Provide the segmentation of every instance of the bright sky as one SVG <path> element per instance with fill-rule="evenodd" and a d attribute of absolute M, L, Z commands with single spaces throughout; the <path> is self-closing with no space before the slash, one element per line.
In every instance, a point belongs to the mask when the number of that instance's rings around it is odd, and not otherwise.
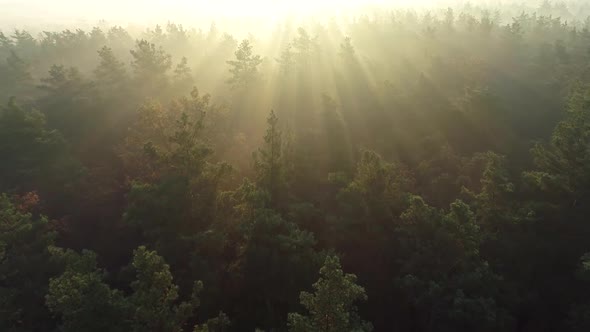
<path fill-rule="evenodd" d="M 66 28 L 85 28 L 96 25 L 101 19 L 112 25 L 120 25 L 126 27 L 130 25 L 138 26 L 160 24 L 171 22 L 182 24 L 188 27 L 208 28 L 211 22 L 221 23 L 226 29 L 231 26 L 246 28 L 245 21 L 258 27 L 271 25 L 286 16 L 292 16 L 305 19 L 311 16 L 322 18 L 330 18 L 341 15 L 351 16 L 357 13 L 360 7 L 388 6 L 419 7 L 434 5 L 441 8 L 453 3 L 461 3 L 469 0 L 0 0 L 0 30 L 10 30 L 16 28 L 23 28 L 30 31 L 51 30 L 58 30 Z M 503 1 L 501 0 L 470 0 L 474 1 Z"/>
<path fill-rule="evenodd" d="M 165 16 L 182 17 L 224 16 L 228 17 L 243 16 L 265 17 L 282 16 L 288 14 L 302 14 L 334 12 L 353 9 L 360 6 L 380 4 L 402 5 L 432 3 L 441 0 L 213 0 L 209 1 L 205 0 L 51 0 L 0 0 L 0 19 L 9 14 L 13 19 L 17 16 L 27 17 L 43 15 L 59 18 L 68 17 L 91 19 L 119 19 L 126 18 L 130 20 L 141 18 L 153 19 Z"/>

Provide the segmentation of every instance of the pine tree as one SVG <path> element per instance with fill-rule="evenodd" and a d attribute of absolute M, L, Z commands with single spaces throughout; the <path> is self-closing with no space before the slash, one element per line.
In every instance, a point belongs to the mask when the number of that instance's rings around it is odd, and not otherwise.
<path fill-rule="evenodd" d="M 16 29 L 11 37 L 14 41 L 15 50 L 20 54 L 26 59 L 29 59 L 35 56 L 36 50 L 38 44 L 34 37 L 26 30 L 22 30 Z"/>
<path fill-rule="evenodd" d="M 46 303 L 51 312 L 61 319 L 61 330 L 65 332 L 84 331 L 138 331 L 155 331 L 178 332 L 184 331 L 188 321 L 200 304 L 198 296 L 203 287 L 200 281 L 195 282 L 190 301 L 180 302 L 178 286 L 173 283 L 173 277 L 168 266 L 162 257 L 142 246 L 134 251 L 131 266 L 136 273 L 136 280 L 131 283 L 132 294 L 126 297 L 121 291 L 114 289 L 104 281 L 106 273 L 97 267 L 96 256 L 93 252 L 85 251 L 79 254 L 71 250 L 52 249 L 55 259 L 64 263 L 65 269 L 62 274 L 50 280 Z M 218 317 L 208 321 L 206 325 L 211 327 L 211 332 L 221 331 L 230 324 L 226 314 L 220 313 Z M 208 331 L 201 326 L 196 326 L 194 331 Z"/>
<path fill-rule="evenodd" d="M 5 35 L 1 30 L 0 32 L 0 48 L 2 51 L 6 51 L 12 48 L 14 43 L 13 42 L 10 38 Z"/>
<path fill-rule="evenodd" d="M 229 331 L 229 329 L 231 322 L 226 314 L 220 311 L 218 317 L 210 319 L 204 324 L 200 325 L 196 325 L 193 332 L 225 332 Z"/>
<path fill-rule="evenodd" d="M 110 47 L 104 46 L 98 52 L 100 63 L 94 70 L 94 83 L 98 93 L 103 97 L 102 99 L 106 104 L 104 107 L 106 112 L 110 112 L 113 108 L 117 108 L 116 111 L 120 112 L 121 101 L 130 99 L 130 78 L 128 75 L 125 64 L 117 59 L 113 51 Z M 110 118 L 115 116 L 108 116 Z"/>
<path fill-rule="evenodd" d="M 300 296 L 301 303 L 309 313 L 309 317 L 296 313 L 290 313 L 288 317 L 290 331 L 297 332 L 359 332 L 372 330 L 371 324 L 361 321 L 357 313 L 355 302 L 367 300 L 364 288 L 356 284 L 356 275 L 346 274 L 342 271 L 339 259 L 335 256 L 328 256 L 320 272 L 320 278 L 313 286 L 315 293 L 302 292 Z"/>
<path fill-rule="evenodd" d="M 9 56 L 6 60 L 8 66 L 10 79 L 12 80 L 14 84 L 23 88 L 32 86 L 33 79 L 30 71 L 29 64 L 21 58 L 13 51 L 11 51 Z"/>
<path fill-rule="evenodd" d="M 180 91 L 177 92 L 182 95 L 185 91 L 189 91 L 193 87 L 194 81 L 191 68 L 188 65 L 188 60 L 186 57 L 182 57 L 181 61 L 177 65 L 174 70 L 173 83 L 175 89 Z"/>
<path fill-rule="evenodd" d="M 173 332 L 182 331 L 183 326 L 191 315 L 198 304 L 196 297 L 203 287 L 201 282 L 195 282 L 193 293 L 193 303 L 185 302 L 177 303 L 178 297 L 178 286 L 173 284 L 173 277 L 168 266 L 162 257 L 153 251 L 149 251 L 143 246 L 135 250 L 132 265 L 136 272 L 136 280 L 131 285 L 133 293 L 129 300 L 134 309 L 133 314 L 133 331 L 139 332 L 146 331 L 169 331 Z"/>
<path fill-rule="evenodd" d="M 284 174 L 284 168 L 282 154 L 282 134 L 278 122 L 279 120 L 274 111 L 271 112 L 267 120 L 268 127 L 264 139 L 264 146 L 254 153 L 254 158 L 255 168 L 257 175 L 257 184 L 262 188 L 268 192 L 270 196 L 271 206 L 276 207 L 282 198 L 281 195 L 285 185 Z"/>
<path fill-rule="evenodd" d="M 167 72 L 171 69 L 172 65 L 171 55 L 165 52 L 162 47 L 156 47 L 156 45 L 145 40 L 141 40 L 136 43 L 135 49 L 130 51 L 133 58 L 132 62 L 132 66 L 134 70 L 135 78 L 141 89 L 145 89 L 145 92 L 157 96 L 167 87 L 168 79 Z"/>
<path fill-rule="evenodd" d="M 48 126 L 58 130 L 63 134 L 66 139 L 72 142 L 80 142 L 96 124 L 100 117 L 104 115 L 104 111 L 96 101 L 96 91 L 91 81 L 87 80 L 78 69 L 73 67 L 69 68 L 59 65 L 52 65 L 49 71 L 49 76 L 41 79 L 42 84 L 38 87 L 44 92 L 44 96 L 37 101 L 43 105 L 43 112 L 46 117 Z"/>
<path fill-rule="evenodd" d="M 346 37 L 343 42 L 343 43 L 340 44 L 340 49 L 339 54 L 342 59 L 348 64 L 351 64 L 355 63 L 356 59 L 356 52 L 353 45 L 350 37 Z"/>
<path fill-rule="evenodd" d="M 262 62 L 262 58 L 258 55 L 254 55 L 252 51 L 252 46 L 248 39 L 243 40 L 235 54 L 236 60 L 226 61 L 230 66 L 230 72 L 232 75 L 228 82 L 233 88 L 246 87 L 255 82 L 258 77 L 258 67 Z"/>
<path fill-rule="evenodd" d="M 305 29 L 300 27 L 297 31 L 297 37 L 293 41 L 292 45 L 295 53 L 294 56 L 296 64 L 301 67 L 305 67 L 311 64 L 311 59 L 313 55 L 317 52 L 317 43 L 316 38 L 312 38 L 309 34 Z"/>
<path fill-rule="evenodd" d="M 145 40 L 141 40 L 136 43 L 135 49 L 130 51 L 133 58 L 132 64 L 137 76 L 143 78 L 153 76 L 162 76 L 170 69 L 172 64 L 170 55 L 165 52 L 162 47 L 156 47 L 156 45 Z"/>
<path fill-rule="evenodd" d="M 487 262 L 480 257 L 480 248 L 483 235 L 473 213 L 467 204 L 457 201 L 451 204 L 449 211 L 445 213 L 426 204 L 421 197 L 415 197 L 410 199 L 410 207 L 401 216 L 402 221 L 398 226 L 399 256 L 404 257 L 400 269 L 401 277 L 396 280 L 396 284 L 414 307 L 420 318 L 418 322 L 421 330 L 456 331 L 460 328 L 490 330 L 508 328 L 502 324 L 509 324 L 509 319 L 497 302 L 498 296 L 499 277 L 492 272 Z"/>
<path fill-rule="evenodd" d="M 96 48 L 103 47 L 106 43 L 107 45 L 107 37 L 101 28 L 97 27 L 93 27 L 88 36 L 90 44 Z"/>
<path fill-rule="evenodd" d="M 43 298 L 47 290 L 49 277 L 56 272 L 56 267 L 51 260 L 49 246 L 53 245 L 55 235 L 49 228 L 49 223 L 46 217 L 34 217 L 15 204 L 5 195 L 0 195 L 0 330 L 18 332 L 45 330 L 51 326 L 50 316 L 43 304 Z"/>
<path fill-rule="evenodd" d="M 20 99 L 31 98 L 34 94 L 34 83 L 29 64 L 25 61 L 12 49 L 7 49 L 8 55 L 7 55 L 5 64 L 0 63 L 0 98 L 18 97 Z M 4 55 L 0 48 L 0 56 Z"/>
<path fill-rule="evenodd" d="M 62 136 L 58 132 L 48 130 L 46 125 L 45 118 L 39 111 L 26 111 L 16 105 L 15 99 L 11 99 L 6 107 L 0 109 L 0 153 L 2 157 L 2 163 L 0 163 L 0 191 L 14 191 L 18 192 L 45 189 L 39 187 L 41 183 L 47 183 L 58 170 L 54 168 L 57 162 L 64 156 L 65 148 L 65 143 Z"/>
<path fill-rule="evenodd" d="M 282 74 L 282 75 L 286 76 L 290 74 L 293 70 L 294 65 L 295 67 L 295 62 L 293 49 L 292 45 L 289 44 L 282 52 L 280 58 L 276 59 L 280 66 L 280 70 Z"/>
<path fill-rule="evenodd" d="M 121 292 L 111 289 L 109 285 L 104 282 L 104 272 L 97 267 L 96 256 L 93 252 L 85 251 L 79 254 L 71 250 L 54 249 L 53 253 L 56 259 L 62 261 L 65 265 L 65 270 L 61 275 L 50 280 L 48 293 L 46 297 L 46 305 L 52 313 L 61 318 L 61 331 L 67 332 L 86 331 L 90 332 L 109 331 L 118 332 L 129 331 L 128 314 L 129 309 Z"/>
<path fill-rule="evenodd" d="M 551 197 L 555 198 L 554 202 L 559 200 L 563 204 L 582 209 L 589 207 L 590 197 L 590 91 L 576 92 L 571 99 L 567 116 L 555 129 L 549 144 L 537 144 L 532 151 L 537 170 L 525 174 L 526 179 Z"/>
<path fill-rule="evenodd" d="M 111 48 L 105 46 L 97 52 L 100 58 L 100 63 L 94 72 L 96 79 L 101 86 L 115 88 L 124 85 L 127 80 L 127 75 L 124 64 L 116 58 Z"/>

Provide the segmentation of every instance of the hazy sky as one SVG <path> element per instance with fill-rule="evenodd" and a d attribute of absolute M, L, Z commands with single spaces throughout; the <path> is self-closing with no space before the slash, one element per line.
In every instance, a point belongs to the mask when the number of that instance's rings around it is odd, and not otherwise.
<path fill-rule="evenodd" d="M 248 16 L 272 18 L 287 14 L 337 12 L 354 8 L 361 5 L 374 4 L 417 4 L 429 2 L 438 2 L 442 0 L 217 0 L 211 1 L 199 0 L 56 0 L 0 0 L 0 20 L 6 20 L 15 21 L 33 18 L 45 21 L 61 19 L 105 20 L 123 20 L 131 22 L 160 19 L 186 19 L 219 16 L 233 17 L 238 16 Z"/>
<path fill-rule="evenodd" d="M 96 17 L 100 16 L 119 17 L 124 15 L 128 17 L 135 17 L 178 14 L 188 14 L 192 12 L 196 15 L 216 15 L 221 14 L 234 15 L 267 14 L 272 11 L 285 10 L 303 10 L 345 7 L 371 2 L 376 3 L 382 3 L 387 2 L 391 3 L 400 2 L 409 0 L 294 0 L 216 0 L 212 1 L 200 0 L 73 0 L 0 0 L 1 16 L 6 13 L 27 15 L 27 13 L 44 14 L 55 16 L 77 16 Z"/>
<path fill-rule="evenodd" d="M 240 18 L 272 20 L 289 15 L 309 16 L 313 14 L 324 17 L 335 16 L 341 13 L 355 13 L 360 6 L 382 5 L 423 6 L 427 5 L 446 6 L 451 4 L 464 3 L 469 0 L 215 0 L 211 1 L 207 0 L 0 0 L 0 29 L 23 28 L 41 28 L 54 27 L 92 25 L 103 19 L 109 23 L 122 25 L 138 23 L 145 24 L 164 23 L 170 21 L 194 26 L 203 25 L 205 21 Z M 471 0 L 472 3 L 498 2 L 520 2 L 533 1 L 537 3 L 542 0 Z"/>

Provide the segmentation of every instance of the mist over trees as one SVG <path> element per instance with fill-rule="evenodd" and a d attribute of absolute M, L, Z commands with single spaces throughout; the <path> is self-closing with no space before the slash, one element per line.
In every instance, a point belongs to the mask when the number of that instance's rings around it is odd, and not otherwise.
<path fill-rule="evenodd" d="M 2 29 L 0 38 L 0 331 L 183 331 L 206 332 L 247 331 L 471 331 L 586 331 L 590 330 L 590 70 L 590 4 L 585 1 L 544 1 L 521 3 L 465 3 L 451 7 L 397 8 L 384 7 L 337 17 L 281 18 L 265 31 L 213 23 L 207 30 L 171 22 L 139 28 L 106 24 L 62 30 Z"/>

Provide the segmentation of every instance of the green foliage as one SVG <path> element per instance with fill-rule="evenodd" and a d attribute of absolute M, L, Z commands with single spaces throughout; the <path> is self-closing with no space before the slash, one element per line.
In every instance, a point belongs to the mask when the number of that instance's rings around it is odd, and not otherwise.
<path fill-rule="evenodd" d="M 167 72 L 171 69 L 172 65 L 171 55 L 165 52 L 162 47 L 156 47 L 156 45 L 145 40 L 140 40 L 136 42 L 135 49 L 131 50 L 132 59 L 132 67 L 134 71 L 134 76 L 136 83 L 142 93 L 157 95 L 163 89 L 168 88 L 168 83 Z"/>
<path fill-rule="evenodd" d="M 217 111 L 215 106 L 210 104 L 210 95 L 201 96 L 197 89 L 193 89 L 189 97 L 184 97 L 174 101 L 170 107 L 166 108 L 156 103 L 146 103 L 139 108 L 137 119 L 129 129 L 127 140 L 122 148 L 122 157 L 127 161 L 131 177 L 136 179 L 149 180 L 158 179 L 165 175 L 180 175 L 188 179 L 198 181 L 198 178 L 208 174 L 215 178 L 215 169 L 228 170 L 222 166 L 218 168 L 208 163 L 213 151 L 207 139 L 204 126 L 207 114 L 214 115 Z"/>
<path fill-rule="evenodd" d="M 319 50 L 319 46 L 317 41 L 317 37 L 311 37 L 307 30 L 302 27 L 298 27 L 296 35 L 291 42 L 285 47 L 277 61 L 280 65 L 282 74 L 286 76 L 292 73 L 302 73 L 309 70 L 317 55 Z"/>
<path fill-rule="evenodd" d="M 0 46 L 4 49 L 8 49 L 13 46 L 13 40 L 0 31 Z"/>
<path fill-rule="evenodd" d="M 211 162 L 213 151 L 203 135 L 205 113 L 213 108 L 209 103 L 209 95 L 200 96 L 195 89 L 189 98 L 184 98 L 177 101 L 165 115 L 159 105 L 146 105 L 140 111 L 140 119 L 131 129 L 131 134 L 124 151 L 124 157 L 129 164 L 130 175 L 136 177 L 128 196 L 128 206 L 124 217 L 129 223 L 138 227 L 146 239 L 152 244 L 166 257 L 170 259 L 171 250 L 177 255 L 193 240 L 193 236 L 202 231 L 213 221 L 218 187 L 231 168 L 224 163 L 215 164 Z"/>
<path fill-rule="evenodd" d="M 309 316 L 305 316 L 295 313 L 289 313 L 289 330 L 297 332 L 312 331 L 324 331 L 328 332 L 347 331 L 371 331 L 373 327 L 369 324 L 360 320 L 354 302 L 367 300 L 364 288 L 356 284 L 356 276 L 351 274 L 346 274 L 342 271 L 338 257 L 334 256 L 328 256 L 323 266 L 320 270 L 320 278 L 313 286 L 315 293 L 302 292 L 300 296 L 301 304 L 309 311 Z"/>
<path fill-rule="evenodd" d="M 132 63 L 137 79 L 149 79 L 154 80 L 158 78 L 162 78 L 171 67 L 172 65 L 171 56 L 164 51 L 162 47 L 158 47 L 154 44 L 150 43 L 145 40 L 141 40 L 136 42 L 136 48 L 130 52 L 133 57 L 133 61 Z"/>
<path fill-rule="evenodd" d="M 62 322 L 61 329 L 67 332 L 72 331 L 129 331 L 129 324 L 126 318 L 128 308 L 122 293 L 116 290 L 112 290 L 103 280 L 104 272 L 97 268 L 96 255 L 88 250 L 79 254 L 70 250 L 55 249 L 54 254 L 59 259 L 64 261 L 66 267 L 64 272 L 59 276 L 51 279 L 49 283 L 49 289 L 46 299 L 47 306 L 51 312 L 60 317 Z"/>
<path fill-rule="evenodd" d="M 253 48 L 249 40 L 246 39 L 240 44 L 238 49 L 235 53 L 236 60 L 226 61 L 230 66 L 230 72 L 232 75 L 228 82 L 233 88 L 247 87 L 255 82 L 259 77 L 258 67 L 262 62 L 262 58 L 258 55 L 254 55 L 252 49 Z"/>
<path fill-rule="evenodd" d="M 401 213 L 406 205 L 407 192 L 413 187 L 413 180 L 411 174 L 401 165 L 384 161 L 377 153 L 370 151 L 364 151 L 358 164 L 352 182 L 339 194 L 339 198 L 348 215 L 355 218 L 355 222 L 363 222 L 366 229 L 379 231 Z"/>
<path fill-rule="evenodd" d="M 132 292 L 128 297 L 120 291 L 112 289 L 105 281 L 105 272 L 97 268 L 96 255 L 89 251 L 84 251 L 80 254 L 70 250 L 54 249 L 54 255 L 66 265 L 65 271 L 59 276 L 51 279 L 46 302 L 49 309 L 61 318 L 63 331 L 179 331 L 184 331 L 188 321 L 193 315 L 195 310 L 200 304 L 198 296 L 203 287 L 202 282 L 195 282 L 190 302 L 179 302 L 178 286 L 173 283 L 173 278 L 169 268 L 162 257 L 144 247 L 140 247 L 134 251 L 132 265 L 137 279 L 130 284 Z M 208 322 L 212 331 L 222 331 L 229 323 L 228 317 L 221 313 L 219 317 Z"/>
<path fill-rule="evenodd" d="M 94 75 L 98 84 L 101 89 L 106 90 L 105 93 L 110 96 L 117 93 L 121 93 L 120 89 L 125 89 L 127 84 L 128 78 L 125 66 L 125 64 L 119 61 L 111 48 L 105 46 L 97 52 L 100 58 L 100 63 L 94 71 Z"/>
<path fill-rule="evenodd" d="M 292 46 L 293 46 L 295 63 L 301 68 L 305 68 L 310 65 L 313 57 L 318 50 L 317 38 L 311 37 L 309 33 L 302 27 L 297 28 L 297 36 L 293 39 Z"/>
<path fill-rule="evenodd" d="M 497 307 L 495 300 L 499 278 L 490 269 L 487 263 L 480 256 L 479 250 L 482 237 L 479 226 L 475 223 L 475 217 L 469 206 L 459 200 L 451 205 L 449 212 L 445 214 L 429 206 L 419 197 L 413 197 L 407 211 L 402 214 L 402 223 L 399 227 L 401 245 L 400 257 L 405 257 L 401 265 L 401 277 L 396 282 L 406 295 L 408 300 L 422 313 L 421 328 L 427 330 L 434 328 L 440 331 L 454 331 L 460 328 L 476 328 L 480 330 L 494 330 L 504 326 L 506 318 L 501 309 Z"/>
<path fill-rule="evenodd" d="M 174 89 L 182 92 L 186 92 L 190 91 L 193 87 L 194 81 L 191 69 L 188 64 L 188 60 L 186 57 L 182 57 L 181 61 L 177 64 L 174 70 L 173 83 Z"/>
<path fill-rule="evenodd" d="M 285 168 L 283 155 L 282 132 L 279 127 L 279 120 L 274 111 L 271 112 L 267 119 L 268 126 L 264 138 L 264 145 L 253 155 L 254 159 L 254 168 L 256 172 L 256 180 L 259 187 L 267 191 L 270 196 L 270 203 L 272 207 L 278 207 L 283 198 L 286 187 L 285 177 Z"/>
<path fill-rule="evenodd" d="M 474 193 L 464 187 L 464 192 L 474 200 L 474 205 L 477 212 L 477 219 L 490 235 L 496 235 L 502 228 L 518 222 L 522 219 L 522 212 L 514 208 L 513 202 L 515 193 L 515 186 L 511 181 L 506 165 L 506 158 L 489 151 L 488 153 L 475 156 L 473 162 L 478 162 L 484 165 L 482 176 L 479 186 L 479 193 Z M 527 208 L 523 206 L 523 210 Z"/>
<path fill-rule="evenodd" d="M 96 103 L 96 91 L 92 83 L 86 79 L 78 69 L 73 67 L 67 68 L 61 65 L 52 65 L 48 73 L 48 76 L 41 79 L 42 84 L 38 87 L 43 91 L 43 96 L 39 99 L 43 107 L 42 111 L 46 118 L 48 126 L 59 131 L 67 140 L 76 141 L 83 140 L 87 132 L 91 131 L 96 121 L 104 114 Z"/>
<path fill-rule="evenodd" d="M 566 119 L 559 123 L 554 132 L 548 146 L 537 144 L 532 151 L 533 157 L 538 170 L 531 172 L 525 173 L 526 178 L 542 190 L 549 193 L 553 196 L 558 196 L 561 201 L 571 206 L 584 205 L 590 197 L 588 192 L 590 161 L 590 105 L 587 91 L 576 93 L 572 98 Z"/>
<path fill-rule="evenodd" d="M 15 96 L 22 98 L 31 97 L 34 83 L 29 63 L 28 63 L 20 57 L 17 54 L 14 50 L 10 50 L 8 57 L 7 56 L 5 65 L 0 65 L 0 77 L 4 77 L 0 82 L 0 88 L 1 92 L 0 97 L 5 98 Z"/>
<path fill-rule="evenodd" d="M 43 114 L 35 110 L 27 111 L 16 105 L 15 99 L 11 99 L 6 107 L 0 110 L 0 155 L 2 155 L 2 163 L 0 163 L 0 191 L 14 191 L 23 192 L 42 189 L 49 190 L 53 182 L 58 181 L 63 171 L 67 172 L 68 160 L 67 150 L 63 137 L 56 131 L 48 129 Z M 71 172 L 68 177 L 74 177 Z"/>
<path fill-rule="evenodd" d="M 353 153 L 351 143 L 347 131 L 347 126 L 339 107 L 333 99 L 327 96 L 323 96 L 323 106 L 324 110 L 323 115 L 325 135 L 324 138 L 328 146 L 330 146 L 328 159 L 329 157 L 328 165 L 331 172 L 340 172 L 349 175 L 352 173 L 353 163 Z"/>
<path fill-rule="evenodd" d="M 240 297 L 247 293 L 247 299 L 248 307 L 235 318 L 239 321 L 244 319 L 243 315 L 253 315 L 257 317 L 256 322 L 266 328 L 278 328 L 284 324 L 284 314 L 296 307 L 295 299 L 298 291 L 311 281 L 312 272 L 317 268 L 321 256 L 317 254 L 314 248 L 316 242 L 313 235 L 307 231 L 301 230 L 294 224 L 285 220 L 279 215 L 271 210 L 265 209 L 259 209 L 253 211 L 249 218 L 242 221 L 237 248 L 236 259 L 231 271 L 239 283 L 241 291 L 238 293 Z M 261 275 L 259 271 L 267 271 Z"/>
<path fill-rule="evenodd" d="M 293 50 L 292 45 L 288 45 L 282 52 L 280 55 L 280 57 L 276 59 L 280 66 L 282 75 L 287 76 L 293 71 L 295 64 L 294 54 Z"/>
<path fill-rule="evenodd" d="M 45 329 L 51 326 L 50 316 L 43 304 L 43 299 L 47 290 L 49 277 L 56 272 L 56 266 L 50 259 L 49 246 L 53 245 L 55 233 L 50 230 L 48 220 L 44 217 L 34 217 L 29 213 L 21 210 L 3 193 L 0 197 L 0 329 L 4 331 L 28 331 Z"/>
<path fill-rule="evenodd" d="M 169 267 L 162 258 L 152 251 L 148 251 L 145 247 L 139 247 L 134 253 L 132 265 L 136 271 L 136 280 L 131 285 L 133 292 L 129 300 L 134 309 L 133 316 L 133 331 L 183 331 L 182 327 L 190 316 L 198 303 L 181 302 L 177 304 L 178 296 L 178 286 L 174 285 Z M 203 286 L 201 282 L 195 283 L 193 298 L 196 302 L 196 296 Z"/>
<path fill-rule="evenodd" d="M 340 44 L 340 50 L 339 54 L 344 61 L 348 64 L 354 64 L 356 57 L 356 52 L 353 45 L 352 46 L 352 41 L 350 37 L 346 37 L 343 42 L 343 43 Z"/>
<path fill-rule="evenodd" d="M 193 332 L 224 332 L 228 331 L 231 324 L 229 318 L 221 311 L 218 316 L 218 317 L 210 319 L 204 324 L 195 326 Z"/>

